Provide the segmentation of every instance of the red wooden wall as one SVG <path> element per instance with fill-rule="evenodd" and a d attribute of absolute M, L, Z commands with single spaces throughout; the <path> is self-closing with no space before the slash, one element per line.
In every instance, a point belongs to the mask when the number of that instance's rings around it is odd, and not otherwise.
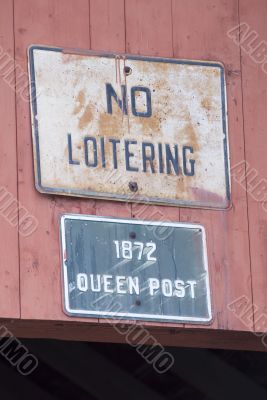
<path fill-rule="evenodd" d="M 245 22 L 258 33 L 260 40 L 267 40 L 266 20 L 267 16 L 267 0 L 221 0 L 0 0 L 0 45 L 27 74 L 27 48 L 31 43 L 76 48 L 191 59 L 219 61 L 223 62 L 226 70 L 230 153 L 232 167 L 245 160 L 249 163 L 240 164 L 244 174 L 249 167 L 257 169 L 259 178 L 266 178 L 267 113 L 265 109 L 267 102 L 267 75 L 245 50 L 231 39 L 226 33 L 241 22 Z M 30 117 L 29 104 L 2 80 L 0 75 L 0 182 L 39 222 L 38 229 L 30 236 L 24 237 L 0 215 L 0 316 L 22 336 L 37 336 L 100 340 L 121 340 L 104 321 L 69 318 L 62 312 L 59 239 L 59 214 L 64 213 L 79 213 L 138 218 L 138 206 L 112 202 L 43 195 L 35 191 L 34 184 Z M 166 220 L 198 222 L 204 225 L 207 233 L 209 266 L 212 288 L 212 299 L 214 320 L 211 326 L 205 327 L 184 325 L 147 323 L 151 330 L 160 335 L 163 341 L 170 344 L 202 345 L 222 347 L 252 347 L 249 341 L 256 340 L 250 330 L 267 331 L 264 318 L 267 308 L 267 205 L 258 197 L 245 190 L 245 185 L 250 183 L 244 179 L 243 186 L 232 179 L 232 209 L 225 211 L 195 210 L 175 207 L 150 206 L 160 211 Z M 241 296 L 247 299 L 248 306 L 253 303 L 255 311 L 242 320 L 227 306 Z M 20 73 L 16 70 L 16 76 L 18 81 Z"/>

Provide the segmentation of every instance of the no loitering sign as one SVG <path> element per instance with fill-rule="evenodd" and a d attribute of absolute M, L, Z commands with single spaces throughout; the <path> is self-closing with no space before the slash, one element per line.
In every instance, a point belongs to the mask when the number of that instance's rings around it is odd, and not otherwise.
<path fill-rule="evenodd" d="M 91 52 L 77 53 L 58 48 L 31 46 L 29 50 L 29 66 L 31 86 L 33 136 L 36 186 L 39 192 L 117 200 L 126 200 L 198 207 L 228 208 L 230 200 L 230 191 L 224 68 L 221 63 L 143 57 L 139 56 L 118 56 L 111 54 L 98 54 Z"/>

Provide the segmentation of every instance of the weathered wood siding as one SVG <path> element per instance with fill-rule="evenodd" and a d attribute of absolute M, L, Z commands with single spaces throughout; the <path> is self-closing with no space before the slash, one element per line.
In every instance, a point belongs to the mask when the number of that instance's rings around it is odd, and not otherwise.
<path fill-rule="evenodd" d="M 31 43 L 84 49 L 103 50 L 136 54 L 203 60 L 220 61 L 225 65 L 227 85 L 228 119 L 231 165 L 240 164 L 244 174 L 246 168 L 256 169 L 259 179 L 267 179 L 266 134 L 267 75 L 262 68 L 262 64 L 256 63 L 248 53 L 230 38 L 227 32 L 243 21 L 259 34 L 259 42 L 267 39 L 266 19 L 267 15 L 267 0 L 258 0 L 253 3 L 249 0 L 87 0 L 0 0 L 0 46 L 14 58 L 17 64 L 27 73 L 27 48 Z M 28 237 L 21 235 L 0 215 L 0 317 L 67 322 L 71 319 L 62 312 L 59 237 L 59 216 L 63 213 L 79 213 L 138 218 L 139 206 L 133 205 L 129 208 L 122 203 L 81 199 L 39 194 L 34 186 L 30 114 L 29 103 L 0 78 L 0 117 L 1 124 L 0 147 L 0 182 L 38 221 L 38 229 Z M 214 318 L 212 325 L 203 329 L 212 330 L 248 331 L 252 329 L 266 331 L 262 317 L 257 324 L 257 319 L 267 311 L 267 202 L 245 190 L 247 178 L 241 184 L 232 179 L 232 206 L 230 210 L 216 211 L 160 206 L 151 206 L 156 219 L 162 214 L 166 220 L 198 222 L 204 225 L 207 233 L 209 265 L 212 287 L 212 298 Z M 253 303 L 255 308 L 256 324 L 253 316 L 242 321 L 228 308 L 229 304 L 244 295 L 249 305 Z M 105 324 L 105 321 L 73 319 L 88 325 L 94 323 Z M 147 326 L 161 326 L 165 324 L 147 323 Z M 151 219 L 151 209 L 147 209 L 147 218 Z M 16 70 L 17 81 L 21 72 Z M 200 327 L 186 326 L 195 329 Z"/>

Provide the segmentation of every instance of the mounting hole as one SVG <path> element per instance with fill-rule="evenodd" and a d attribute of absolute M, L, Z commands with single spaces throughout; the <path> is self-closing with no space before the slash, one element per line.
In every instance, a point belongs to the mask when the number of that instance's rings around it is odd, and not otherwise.
<path fill-rule="evenodd" d="M 128 66 L 125 66 L 124 69 L 125 76 L 126 74 L 127 76 L 131 74 L 132 73 L 132 69 Z"/>
<path fill-rule="evenodd" d="M 135 182 L 129 182 L 128 186 L 131 191 L 133 192 L 137 192 L 138 188 L 138 184 Z"/>

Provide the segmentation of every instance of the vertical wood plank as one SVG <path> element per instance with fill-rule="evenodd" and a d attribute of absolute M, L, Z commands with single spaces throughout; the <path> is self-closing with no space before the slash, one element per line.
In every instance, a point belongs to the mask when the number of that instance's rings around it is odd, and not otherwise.
<path fill-rule="evenodd" d="M 105 50 L 116 53 L 125 53 L 125 11 L 124 0 L 105 0 L 100 2 L 94 1 L 90 1 L 90 22 L 91 44 L 91 49 L 94 50 L 104 51 Z M 126 202 L 116 202 L 101 200 L 96 200 L 96 215 L 130 218 L 131 216 L 131 204 Z M 104 319 L 99 319 L 99 324 L 105 324 L 108 322 Z M 133 321 L 127 321 L 133 324 Z M 104 25 L 106 29 L 102 29 Z"/>
<path fill-rule="evenodd" d="M 138 54 L 156 56 L 164 56 L 169 57 L 173 56 L 172 37 L 171 10 L 171 0 L 166 0 L 163 2 L 159 0 L 125 0 L 126 8 L 125 12 L 126 16 L 126 38 L 127 52 L 133 54 Z"/>
<path fill-rule="evenodd" d="M 0 118 L 1 124 L 0 147 L 0 251 L 0 317 L 16 318 L 20 317 L 19 291 L 19 262 L 18 239 L 18 232 L 17 227 L 18 223 L 17 208 L 17 171 L 16 148 L 16 120 L 15 97 L 14 49 L 13 14 L 13 0 L 8 0 L 1 4 L 0 23 Z"/>
<path fill-rule="evenodd" d="M 171 0 L 164 1 L 156 0 L 126 0 L 125 4 L 126 26 L 126 52 L 130 54 L 137 54 L 150 56 L 169 57 L 173 57 L 172 26 L 172 7 Z M 174 221 L 179 221 L 180 217 L 179 208 L 175 207 L 141 204 L 136 203 L 132 205 L 132 217 L 135 218 L 149 221 L 150 220 L 165 221 L 169 222 Z M 172 327 L 179 324 L 161 323 L 157 325 Z M 156 324 L 151 322 L 141 322 L 142 325 L 150 326 Z M 183 324 L 178 325 L 183 326 Z"/>
<path fill-rule="evenodd" d="M 266 153 L 267 139 L 266 132 L 267 116 L 266 112 L 267 96 L 267 61 L 266 57 L 267 39 L 266 28 L 267 8 L 267 4 L 265 0 L 258 0 L 251 8 L 251 3 L 247 0 L 242 0 L 240 3 L 240 21 L 243 25 L 242 32 L 246 31 L 247 39 L 245 39 L 245 35 L 241 33 L 240 38 L 245 40 L 241 43 L 242 66 L 242 77 L 244 112 L 245 147 L 246 151 L 246 166 L 248 197 L 249 229 L 250 233 L 252 268 L 252 280 L 254 311 L 255 330 L 261 332 L 267 332 L 267 276 L 266 272 L 267 258 L 267 192 Z"/>
<path fill-rule="evenodd" d="M 91 44 L 93 50 L 123 52 L 125 52 L 125 35 L 124 0 L 102 0 L 100 1 L 90 1 L 90 22 Z"/>
<path fill-rule="evenodd" d="M 126 28 L 126 52 L 130 54 L 137 54 L 150 56 L 173 57 L 172 29 L 172 13 L 171 0 L 167 0 L 163 2 L 159 0 L 126 0 L 125 4 Z M 179 207 L 173 207 L 142 204 L 137 203 L 132 205 L 132 217 L 137 219 L 167 221 L 179 221 Z"/>
<path fill-rule="evenodd" d="M 90 1 L 90 22 L 91 44 L 91 49 L 94 50 L 105 51 L 105 50 L 116 53 L 125 53 L 125 15 L 124 0 L 106 0 L 102 1 Z M 96 214 L 104 216 L 124 217 L 126 218 L 131 216 L 131 205 L 124 202 L 115 202 L 98 200 L 96 203 Z"/>
<path fill-rule="evenodd" d="M 36 319 L 65 320 L 69 318 L 62 312 L 62 295 L 59 234 L 59 218 L 62 213 L 76 213 L 95 214 L 95 202 L 91 200 L 79 200 L 70 198 L 45 195 L 38 193 L 34 187 L 31 129 L 29 105 L 17 97 L 17 123 L 18 137 L 19 199 L 37 218 L 39 223 L 37 231 L 30 238 L 21 238 L 20 243 L 21 271 L 21 296 L 22 318 L 29 319 Z M 31 44 L 42 44 L 63 47 L 81 48 L 88 49 L 90 44 L 89 31 L 89 0 L 26 0 L 15 0 L 15 29 L 16 59 L 27 72 L 27 47 Z"/>
<path fill-rule="evenodd" d="M 173 32 L 175 57 L 216 61 L 221 61 L 225 65 L 227 90 L 229 139 L 230 147 L 231 165 L 236 164 L 244 159 L 244 139 L 242 121 L 242 100 L 240 66 L 240 56 L 238 47 L 228 38 L 227 31 L 238 24 L 238 0 L 233 0 L 220 2 L 215 0 L 207 0 L 200 2 L 196 0 L 190 0 L 182 3 L 178 0 L 173 0 Z M 192 210 L 186 209 L 181 209 L 181 221 L 201 222 L 205 227 L 207 233 L 209 266 L 212 284 L 212 298 L 214 317 L 213 328 L 247 330 L 253 326 L 252 321 L 250 326 L 246 326 L 226 307 L 232 302 L 241 296 L 246 295 L 251 301 L 251 278 L 246 193 L 233 181 L 232 190 L 232 209 L 225 211 Z"/>

